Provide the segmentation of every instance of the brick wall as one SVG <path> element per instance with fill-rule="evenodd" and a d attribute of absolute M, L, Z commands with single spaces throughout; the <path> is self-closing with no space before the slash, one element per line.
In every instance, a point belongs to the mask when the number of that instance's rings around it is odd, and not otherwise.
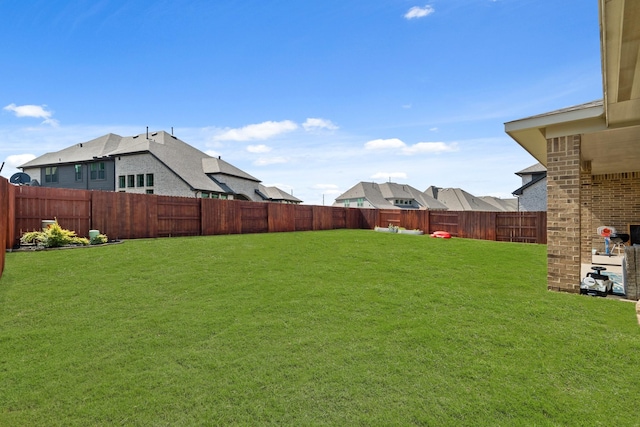
<path fill-rule="evenodd" d="M 593 213 L 591 208 L 592 204 L 592 189 L 593 177 L 591 174 L 591 161 L 583 161 L 581 164 L 580 178 L 581 222 L 581 248 L 580 255 L 582 263 L 591 263 L 591 250 L 594 246 L 592 244 L 592 237 L 596 234 L 596 230 L 598 226 L 594 225 L 593 218 Z"/>
<path fill-rule="evenodd" d="M 548 281 L 548 289 L 572 292 L 579 292 L 580 276 L 580 260 L 581 214 L 580 191 L 581 187 L 580 162 L 580 153 L 581 135 L 576 135 L 547 139 L 547 188 L 548 192 L 547 219 L 547 231 L 548 247 L 547 251 Z"/>
<path fill-rule="evenodd" d="M 583 259 L 589 259 L 591 247 L 604 251 L 604 241 L 602 237 L 598 236 L 596 231 L 597 227 L 606 225 L 614 227 L 619 233 L 627 233 L 629 224 L 640 224 L 640 172 L 626 172 L 613 174 L 595 175 L 591 177 L 591 188 L 590 209 L 592 214 L 590 227 L 585 230 L 585 240 L 586 244 L 583 253 Z"/>
<path fill-rule="evenodd" d="M 547 139 L 548 165 L 547 185 L 548 195 L 548 263 L 548 289 L 578 293 L 580 281 L 580 263 L 591 263 L 591 253 L 592 247 L 604 252 L 604 239 L 597 234 L 597 227 L 605 225 L 615 227 L 618 232 L 627 233 L 629 224 L 640 224 L 640 172 L 628 172 L 598 175 L 592 175 L 591 161 L 580 161 L 580 134 L 566 137 Z M 640 296 L 640 292 L 633 287 L 628 298 L 635 299 Z"/>

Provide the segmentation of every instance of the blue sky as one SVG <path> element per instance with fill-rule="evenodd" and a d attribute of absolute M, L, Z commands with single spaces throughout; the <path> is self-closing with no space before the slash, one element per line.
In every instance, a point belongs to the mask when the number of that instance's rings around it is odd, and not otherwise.
<path fill-rule="evenodd" d="M 508 196 L 521 185 L 515 173 L 536 161 L 504 132 L 504 122 L 602 98 L 597 0 L 369 0 L 240 1 L 222 0 L 93 0 L 77 1 L 0 0 L 0 54 L 0 161 L 6 162 L 1 174 L 7 177 L 17 171 L 15 167 L 31 158 L 109 133 L 125 136 L 144 133 L 146 129 L 170 131 L 189 144 L 224 159 L 269 184 L 289 191 L 309 204 L 332 204 L 336 196 L 361 181 L 406 183 L 424 191 L 430 185 L 461 188 L 476 195 Z"/>

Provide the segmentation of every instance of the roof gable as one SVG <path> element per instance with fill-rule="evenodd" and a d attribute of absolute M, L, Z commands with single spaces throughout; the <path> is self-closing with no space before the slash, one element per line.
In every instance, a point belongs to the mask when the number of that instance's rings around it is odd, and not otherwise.
<path fill-rule="evenodd" d="M 406 184 L 390 183 L 385 183 L 379 184 L 371 182 L 360 182 L 338 197 L 336 201 L 340 200 L 351 199 L 364 198 L 374 207 L 380 209 L 399 209 L 394 202 L 397 199 L 408 199 L 415 200 L 423 209 L 442 210 L 446 210 L 447 207 L 434 198 Z"/>
<path fill-rule="evenodd" d="M 258 190 L 260 195 L 268 200 L 277 201 L 284 200 L 297 203 L 301 203 L 303 201 L 273 185 L 268 187 L 260 184 Z"/>
<path fill-rule="evenodd" d="M 546 174 L 547 170 L 545 166 L 544 166 L 539 162 L 535 164 L 515 173 L 515 174 L 520 176 L 525 175 L 530 175 L 543 173 Z"/>
<path fill-rule="evenodd" d="M 85 142 L 73 145 L 59 151 L 46 153 L 19 166 L 21 168 L 41 167 L 43 166 L 91 161 L 97 158 L 106 157 L 113 150 L 119 146 L 122 137 L 113 133 L 109 133 L 98 138 Z"/>
<path fill-rule="evenodd" d="M 20 166 L 21 168 L 32 167 L 41 167 L 47 165 L 91 161 L 97 158 L 102 158 L 147 153 L 153 156 L 171 170 L 193 189 L 198 191 L 229 192 L 228 189 L 224 189 L 206 174 L 220 174 L 229 175 L 256 182 L 260 182 L 257 178 L 218 158 L 212 157 L 172 135 L 164 131 L 159 131 L 124 137 L 111 133 L 87 142 L 73 145 L 57 152 L 47 153 Z"/>
<path fill-rule="evenodd" d="M 498 210 L 495 206 L 459 188 L 444 188 L 438 190 L 438 200 L 446 205 L 450 211 L 494 211 Z"/>

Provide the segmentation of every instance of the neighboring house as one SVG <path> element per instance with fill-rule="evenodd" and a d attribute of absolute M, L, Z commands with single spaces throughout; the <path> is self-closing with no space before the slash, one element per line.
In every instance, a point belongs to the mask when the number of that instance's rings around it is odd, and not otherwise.
<path fill-rule="evenodd" d="M 446 206 L 450 211 L 485 211 L 490 212 L 513 211 L 517 211 L 517 204 L 515 199 L 502 199 L 490 196 L 477 197 L 459 188 L 443 188 L 431 186 L 424 191 L 428 195 L 435 198 Z"/>
<path fill-rule="evenodd" d="M 511 212 L 518 211 L 518 198 L 513 198 L 505 199 L 492 196 L 480 196 L 479 199 L 485 202 L 494 206 L 498 212 Z"/>
<path fill-rule="evenodd" d="M 638 43 L 640 39 L 640 8 L 636 0 L 599 0 L 601 44 L 600 48 L 603 79 L 603 99 L 505 123 L 505 131 L 547 169 L 547 253 L 548 289 L 579 292 L 583 266 L 591 263 L 593 249 L 603 250 L 603 239 L 596 233 L 599 226 L 611 226 L 625 233 L 631 224 L 640 224 L 640 209 L 637 202 L 640 198 L 640 71 Z M 638 300 L 639 294 L 626 296 Z"/>
<path fill-rule="evenodd" d="M 540 162 L 536 164 L 515 173 L 522 178 L 522 186 L 512 193 L 518 198 L 518 211 L 547 211 L 547 170 Z"/>
<path fill-rule="evenodd" d="M 76 144 L 59 151 L 42 155 L 20 166 L 22 170 L 43 186 L 50 187 L 127 192 L 175 196 L 230 199 L 295 203 L 302 202 L 292 196 L 284 197 L 280 194 L 273 198 L 271 188 L 262 186 L 258 179 L 219 158 L 211 157 L 168 133 L 161 131 L 125 137 L 113 134 L 108 134 L 87 142 Z"/>
<path fill-rule="evenodd" d="M 303 201 L 294 196 L 274 186 L 266 187 L 260 184 L 256 192 L 263 200 L 276 203 L 293 204 L 299 204 Z"/>
<path fill-rule="evenodd" d="M 379 184 L 371 182 L 360 182 L 335 199 L 333 206 L 380 209 L 414 209 L 447 210 L 446 206 L 424 193 L 408 185 L 393 183 L 392 182 Z"/>

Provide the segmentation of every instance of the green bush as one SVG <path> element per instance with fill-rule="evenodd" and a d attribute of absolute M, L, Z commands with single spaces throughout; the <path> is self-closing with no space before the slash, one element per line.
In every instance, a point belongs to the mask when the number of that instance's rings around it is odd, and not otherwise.
<path fill-rule="evenodd" d="M 104 234 L 98 234 L 98 235 L 94 237 L 90 240 L 90 244 L 93 245 L 104 244 L 108 242 L 108 237 Z"/>
<path fill-rule="evenodd" d="M 45 231 L 33 231 L 24 233 L 20 240 L 22 244 L 34 244 L 43 246 L 48 248 L 65 246 L 70 245 L 89 245 L 89 240 L 83 237 L 77 236 L 75 232 L 62 228 L 56 220 L 53 224 L 49 225 Z"/>

